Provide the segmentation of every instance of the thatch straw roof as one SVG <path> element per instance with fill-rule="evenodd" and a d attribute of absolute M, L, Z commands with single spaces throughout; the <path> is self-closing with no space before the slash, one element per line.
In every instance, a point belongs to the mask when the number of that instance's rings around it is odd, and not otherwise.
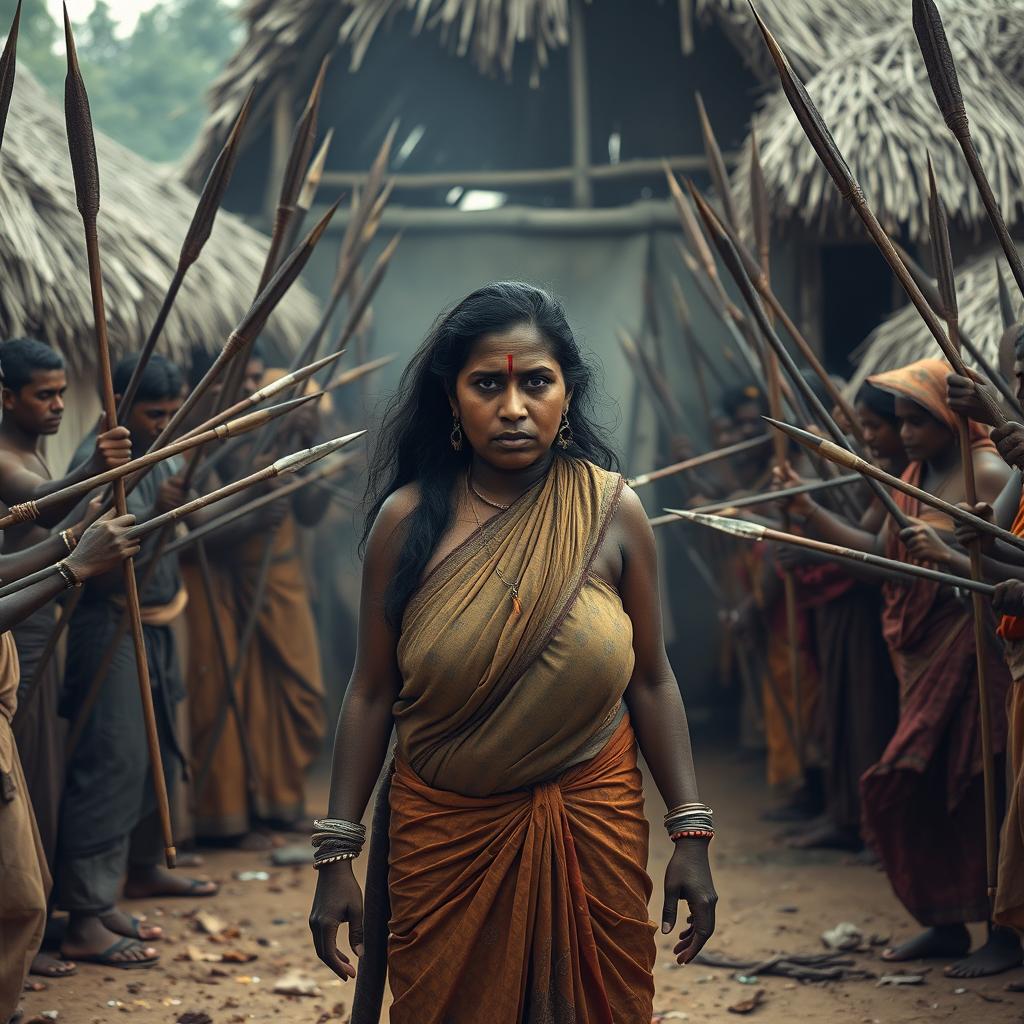
<path fill-rule="evenodd" d="M 0 162 L 0 256 L 4 285 L 0 295 L 0 337 L 30 334 L 59 347 L 77 370 L 93 365 L 93 323 L 82 226 L 76 203 L 62 110 L 25 68 L 19 66 Z M 169 174 L 97 132 L 102 198 L 99 225 L 110 341 L 117 356 L 140 346 L 152 325 L 177 262 L 179 249 L 195 208 L 196 196 Z M 181 358 L 197 345 L 219 347 L 248 307 L 258 281 L 269 240 L 223 210 L 199 262 L 189 273 L 160 341 L 160 350 Z M 267 326 L 268 337 L 287 349 L 297 348 L 315 326 L 318 307 L 310 294 L 297 284 Z"/>
<path fill-rule="evenodd" d="M 998 344 L 1003 331 L 995 266 L 998 258 L 1015 304 L 1019 298 L 1001 249 L 995 247 L 965 263 L 956 273 L 959 319 L 962 331 L 976 344 L 991 365 L 998 366 Z M 851 388 L 856 388 L 869 375 L 906 365 L 922 358 L 940 356 L 936 342 L 914 307 L 908 304 L 889 316 L 866 340 L 860 348 L 863 353 L 851 382 Z"/>
<path fill-rule="evenodd" d="M 903 228 L 916 240 L 927 234 L 926 157 L 931 151 L 943 196 L 954 220 L 967 231 L 985 223 L 985 211 L 960 150 L 938 112 L 910 20 L 909 4 L 901 2 L 899 15 L 877 30 L 875 7 L 886 9 L 890 0 L 872 0 L 871 5 L 856 5 L 864 23 L 856 29 L 845 24 L 852 6 L 808 0 L 822 24 L 813 21 L 794 33 L 795 18 L 781 18 L 778 5 L 771 9 L 782 46 L 799 55 L 800 63 L 813 64 L 818 55 L 805 37 L 821 34 L 822 50 L 835 54 L 819 63 L 806 84 L 877 214 L 890 229 Z M 946 0 L 943 11 L 977 147 L 1008 222 L 1018 221 L 1024 197 L 1024 150 L 1020 145 L 1020 125 L 1024 123 L 1024 83 L 1013 79 L 996 60 L 1013 52 L 1006 14 L 1010 6 L 1017 12 L 1017 39 L 1024 21 L 1024 0 Z M 847 234 L 855 219 L 816 156 L 784 96 L 776 89 L 754 121 L 776 220 L 801 222 L 818 235 Z M 749 146 L 733 178 L 744 216 L 749 210 Z M 831 11 L 839 28 L 827 29 Z M 749 43 L 764 48 L 760 38 Z"/>
<path fill-rule="evenodd" d="M 258 83 L 252 116 L 258 121 L 267 115 L 276 96 L 287 86 L 299 94 L 308 88 L 323 56 L 345 46 L 351 70 L 357 70 L 378 30 L 398 22 L 418 36 L 425 31 L 438 34 L 440 41 L 461 56 L 470 55 L 483 73 L 509 72 L 518 46 L 532 43 L 536 66 L 543 67 L 550 50 L 569 44 L 569 0 L 382 0 L 247 0 L 242 15 L 248 29 L 246 38 L 212 86 L 209 104 L 212 112 L 185 164 L 185 180 L 194 188 L 205 177 L 249 88 Z"/>

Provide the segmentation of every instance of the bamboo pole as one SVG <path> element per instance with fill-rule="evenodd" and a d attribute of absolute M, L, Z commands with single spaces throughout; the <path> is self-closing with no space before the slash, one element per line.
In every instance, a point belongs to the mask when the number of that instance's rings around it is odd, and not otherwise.
<path fill-rule="evenodd" d="M 113 386 L 104 302 L 97 224 L 100 201 L 99 172 L 87 92 L 80 72 L 70 20 L 65 5 L 64 19 L 68 69 L 65 90 L 65 106 L 68 140 L 78 206 L 84 226 L 91 293 L 96 334 L 100 389 L 108 428 L 117 424 L 117 407 Z M 121 568 L 135 656 L 143 719 L 167 866 L 174 868 L 176 857 L 168 798 L 149 672 L 136 577 L 132 559 L 126 559 Z M 125 484 L 122 478 L 114 482 L 114 502 L 118 515 L 127 513 Z"/>

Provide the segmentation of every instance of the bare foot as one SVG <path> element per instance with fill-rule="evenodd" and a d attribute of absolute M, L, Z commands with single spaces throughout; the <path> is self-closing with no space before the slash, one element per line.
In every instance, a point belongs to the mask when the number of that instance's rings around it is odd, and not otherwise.
<path fill-rule="evenodd" d="M 163 935 L 162 928 L 158 926 L 147 924 L 144 917 L 136 917 L 116 910 L 108 914 L 101 915 L 100 919 L 103 925 L 110 931 L 118 935 L 124 936 L 147 942 L 161 939 Z"/>
<path fill-rule="evenodd" d="M 105 927 L 98 916 L 84 916 L 75 914 L 70 920 L 61 951 L 62 956 L 82 962 L 95 963 L 113 967 L 138 967 L 151 966 L 159 961 L 159 955 L 155 949 L 133 939 L 120 936 Z"/>
<path fill-rule="evenodd" d="M 986 943 L 968 957 L 945 968 L 944 973 L 950 977 L 967 979 L 989 976 L 1007 971 L 1019 966 L 1024 960 L 1020 939 L 1012 930 L 1005 928 L 993 928 Z"/>
<path fill-rule="evenodd" d="M 859 836 L 856 832 L 840 828 L 830 822 L 826 822 L 819 826 L 804 832 L 789 839 L 785 845 L 793 849 L 828 849 L 855 852 L 862 848 L 862 843 Z"/>
<path fill-rule="evenodd" d="M 949 925 L 936 928 L 930 928 L 899 946 L 885 949 L 881 955 L 882 959 L 891 962 L 898 962 L 925 959 L 963 957 L 970 949 L 970 937 L 965 925 Z"/>
<path fill-rule="evenodd" d="M 75 964 L 61 959 L 51 953 L 39 952 L 34 958 L 29 970 L 29 974 L 54 979 L 71 976 L 78 970 Z"/>
<path fill-rule="evenodd" d="M 143 867 L 134 865 L 130 870 L 124 889 L 125 898 L 138 899 L 157 897 L 207 897 L 215 895 L 219 888 L 217 884 L 207 879 L 197 879 L 179 875 L 161 866 Z"/>

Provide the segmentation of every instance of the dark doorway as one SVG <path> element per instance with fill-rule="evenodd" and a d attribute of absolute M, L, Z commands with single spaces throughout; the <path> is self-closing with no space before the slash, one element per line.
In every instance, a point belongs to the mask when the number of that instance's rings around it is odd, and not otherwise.
<path fill-rule="evenodd" d="M 822 346 L 826 369 L 845 377 L 851 373 L 850 354 L 893 309 L 893 281 L 891 271 L 876 248 L 869 244 L 822 245 L 821 252 L 822 311 Z"/>

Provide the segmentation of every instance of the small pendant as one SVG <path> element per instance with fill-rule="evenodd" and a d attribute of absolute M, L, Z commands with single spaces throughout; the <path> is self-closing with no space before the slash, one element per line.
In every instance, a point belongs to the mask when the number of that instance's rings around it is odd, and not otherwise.
<path fill-rule="evenodd" d="M 514 622 L 520 617 L 522 610 L 522 606 L 516 590 L 511 590 L 512 604 L 512 612 L 511 617 Z"/>

